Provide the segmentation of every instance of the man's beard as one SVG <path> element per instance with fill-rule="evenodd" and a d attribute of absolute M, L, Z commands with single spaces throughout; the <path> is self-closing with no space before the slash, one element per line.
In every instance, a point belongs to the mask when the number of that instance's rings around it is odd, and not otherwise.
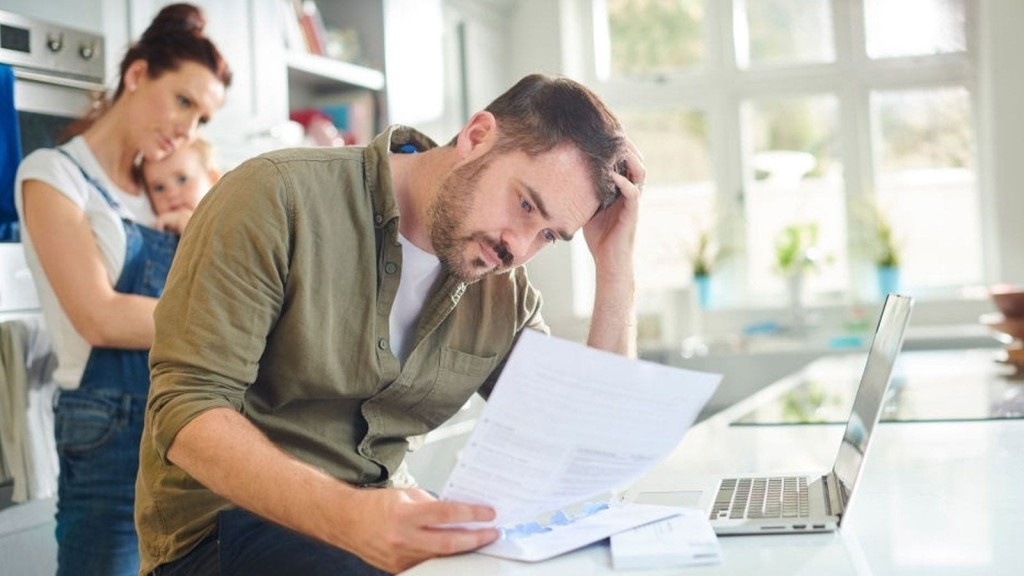
<path fill-rule="evenodd" d="M 461 227 L 473 209 L 475 189 L 484 170 L 489 166 L 492 154 L 488 153 L 470 163 L 455 169 L 442 180 L 439 191 L 428 209 L 428 223 L 430 230 L 432 248 L 444 268 L 451 274 L 463 282 L 475 282 L 488 273 L 488 264 L 481 257 L 466 261 L 464 257 L 464 248 L 472 244 L 487 244 L 503 262 L 494 272 L 502 271 L 511 267 L 513 260 L 512 256 L 499 240 L 487 237 L 483 232 L 468 233 Z"/>

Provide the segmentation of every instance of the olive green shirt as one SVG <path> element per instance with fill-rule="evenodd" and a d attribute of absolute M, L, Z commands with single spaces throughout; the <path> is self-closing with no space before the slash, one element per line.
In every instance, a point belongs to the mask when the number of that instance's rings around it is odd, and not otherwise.
<path fill-rule="evenodd" d="M 214 528 L 217 512 L 233 505 L 209 491 L 167 460 L 167 449 L 181 428 L 205 410 L 226 407 L 242 413 L 283 450 L 354 486 L 386 486 L 403 461 L 408 437 L 425 433 L 449 419 L 475 392 L 488 393 L 519 332 L 527 327 L 547 331 L 540 314 L 541 298 L 521 268 L 467 285 L 442 272 L 421 313 L 408 359 L 403 366 L 390 351 L 389 318 L 402 270 L 402 250 L 398 241 L 399 217 L 387 154 L 406 142 L 422 150 L 436 145 L 410 128 L 393 126 L 366 147 L 284 150 L 258 156 L 225 175 L 199 206 L 184 235 L 155 314 L 156 334 L 150 357 L 151 383 L 136 490 L 136 523 L 139 534 L 143 573 L 184 555 Z"/>

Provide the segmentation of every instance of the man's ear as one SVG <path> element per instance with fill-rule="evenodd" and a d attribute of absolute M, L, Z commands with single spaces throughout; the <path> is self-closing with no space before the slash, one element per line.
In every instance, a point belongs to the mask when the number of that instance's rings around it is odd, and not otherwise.
<path fill-rule="evenodd" d="M 497 138 L 497 121 L 492 113 L 485 111 L 481 111 L 474 114 L 458 134 L 455 146 L 461 157 L 465 159 L 471 156 L 478 156 L 490 149 L 493 145 Z"/>

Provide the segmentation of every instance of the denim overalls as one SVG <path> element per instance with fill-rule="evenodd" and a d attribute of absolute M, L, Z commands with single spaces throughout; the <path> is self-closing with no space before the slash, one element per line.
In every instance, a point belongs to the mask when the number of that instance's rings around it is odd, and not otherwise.
<path fill-rule="evenodd" d="M 148 350 L 128 350 L 93 347 L 77 390 L 59 392 L 55 410 L 55 432 L 60 468 L 56 521 L 56 536 L 58 543 L 58 575 L 136 575 L 139 563 L 137 538 L 134 526 L 134 500 L 139 448 L 149 384 Z M 126 235 L 126 252 L 123 269 L 114 287 L 120 293 L 157 297 L 161 295 L 179 237 L 142 226 L 122 217 Z M 116 212 L 121 212 L 118 202 L 64 150 L 57 149 L 77 165 L 82 174 Z"/>

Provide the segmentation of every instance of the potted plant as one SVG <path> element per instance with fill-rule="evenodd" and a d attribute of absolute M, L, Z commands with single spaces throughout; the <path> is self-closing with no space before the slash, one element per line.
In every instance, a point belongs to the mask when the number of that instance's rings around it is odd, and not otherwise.
<path fill-rule="evenodd" d="M 693 282 L 697 289 L 699 303 L 702 309 L 707 309 L 711 307 L 711 276 L 719 260 L 725 256 L 727 252 L 717 240 L 714 229 L 710 227 L 700 230 L 689 252 Z"/>
<path fill-rule="evenodd" d="M 879 294 L 882 299 L 889 293 L 897 292 L 900 286 L 901 246 L 891 220 L 885 211 L 874 200 L 869 200 L 862 203 L 860 210 L 860 216 L 862 232 L 865 236 L 865 244 L 868 256 L 874 264 L 877 276 Z"/>
<path fill-rule="evenodd" d="M 776 270 L 786 279 L 793 320 L 797 329 L 802 328 L 804 323 L 803 304 L 803 285 L 805 273 L 819 267 L 824 260 L 818 247 L 818 224 L 813 222 L 791 224 L 780 230 L 775 240 Z"/>

